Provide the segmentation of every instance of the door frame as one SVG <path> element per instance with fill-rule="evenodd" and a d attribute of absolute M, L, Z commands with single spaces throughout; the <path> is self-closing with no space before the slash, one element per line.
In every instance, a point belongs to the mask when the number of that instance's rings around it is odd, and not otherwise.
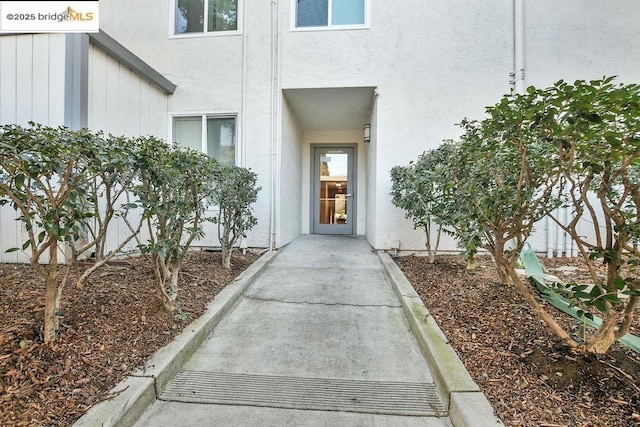
<path fill-rule="evenodd" d="M 315 228 L 316 224 L 316 204 L 317 200 L 316 181 L 316 149 L 338 149 L 349 148 L 353 150 L 352 167 L 352 176 L 348 176 L 348 185 L 353 190 L 348 192 L 352 194 L 351 201 L 351 208 L 352 214 L 350 215 L 353 219 L 351 222 L 351 233 L 347 233 L 342 235 L 357 235 L 357 194 L 358 156 L 358 145 L 353 143 L 322 143 L 318 144 L 310 144 L 310 205 L 309 226 L 310 234 L 335 234 L 318 232 Z M 342 233 L 334 233 L 337 235 Z"/>

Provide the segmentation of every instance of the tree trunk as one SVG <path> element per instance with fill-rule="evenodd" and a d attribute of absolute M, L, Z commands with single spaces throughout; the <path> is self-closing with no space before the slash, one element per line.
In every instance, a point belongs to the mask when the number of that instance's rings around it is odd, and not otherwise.
<path fill-rule="evenodd" d="M 504 256 L 505 252 L 505 243 L 501 238 L 496 237 L 493 257 L 496 268 L 501 284 L 507 286 L 512 284 L 512 280 L 510 275 L 505 266 L 511 264 L 510 260 Z"/>
<path fill-rule="evenodd" d="M 508 273 L 511 278 L 513 283 L 519 292 L 533 309 L 547 325 L 555 335 L 572 348 L 578 348 L 579 345 L 550 315 L 539 303 L 531 293 L 520 276 L 516 273 L 514 269 L 502 255 L 498 254 L 496 256 L 496 262 L 502 264 L 504 270 Z"/>
<path fill-rule="evenodd" d="M 430 221 L 425 227 L 426 238 L 426 242 L 425 244 L 428 257 L 428 263 L 430 264 L 434 264 L 435 262 L 435 251 L 432 250 L 431 243 Z"/>
<path fill-rule="evenodd" d="M 618 316 L 618 312 L 612 309 L 606 317 L 603 322 L 596 332 L 592 335 L 587 344 L 585 350 L 589 353 L 602 354 L 606 353 L 616 340 L 616 329 Z"/>
<path fill-rule="evenodd" d="M 57 313 L 59 309 L 60 298 L 58 290 L 57 279 L 57 245 L 51 243 L 49 252 L 50 256 L 48 270 L 48 274 L 45 282 L 46 286 L 45 314 L 44 317 L 44 342 L 51 342 L 55 341 L 58 328 L 58 317 Z"/>
<path fill-rule="evenodd" d="M 230 269 L 231 267 L 231 257 L 233 249 L 232 247 L 228 248 L 224 245 L 222 245 L 222 264 L 225 269 Z"/>
<path fill-rule="evenodd" d="M 496 268 L 501 284 L 507 286 L 512 284 L 512 280 L 511 277 L 507 271 L 499 264 L 498 264 L 496 260 L 495 265 L 496 263 Z"/>
<path fill-rule="evenodd" d="M 477 264 L 477 257 L 476 253 L 471 253 L 467 254 L 467 264 L 466 269 L 468 270 L 472 270 L 476 268 Z"/>
<path fill-rule="evenodd" d="M 173 312 L 176 308 L 174 303 L 175 299 L 166 291 L 172 280 L 172 275 L 167 265 L 166 258 L 160 258 L 157 254 L 153 254 L 152 257 L 156 279 L 156 284 L 160 293 L 160 296 L 164 309 L 169 312 Z"/>

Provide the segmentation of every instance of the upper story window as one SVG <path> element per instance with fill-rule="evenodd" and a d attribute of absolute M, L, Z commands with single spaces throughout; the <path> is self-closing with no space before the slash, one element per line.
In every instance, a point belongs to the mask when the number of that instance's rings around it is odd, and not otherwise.
<path fill-rule="evenodd" d="M 366 8 L 368 0 L 295 0 L 296 4 L 295 23 L 295 28 L 316 27 L 363 27 L 366 23 Z"/>
<path fill-rule="evenodd" d="M 189 34 L 201 34 L 225 31 L 236 31 L 238 28 L 238 0 L 175 0 L 175 16 L 174 35 Z"/>
<path fill-rule="evenodd" d="M 236 141 L 237 137 L 236 120 L 236 116 L 211 116 L 204 114 L 202 115 L 174 116 L 172 123 L 172 131 L 173 141 L 179 145 L 203 152 L 214 158 L 219 162 L 226 165 L 236 165 Z"/>

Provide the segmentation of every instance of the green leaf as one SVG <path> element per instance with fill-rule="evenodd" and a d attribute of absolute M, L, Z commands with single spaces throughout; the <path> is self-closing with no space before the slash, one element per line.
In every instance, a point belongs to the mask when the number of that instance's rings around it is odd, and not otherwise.
<path fill-rule="evenodd" d="M 24 174 L 18 174 L 14 179 L 14 183 L 17 190 L 20 190 L 24 185 L 25 180 L 26 178 Z"/>
<path fill-rule="evenodd" d="M 626 283 L 624 279 L 622 277 L 618 276 L 616 276 L 616 278 L 614 280 L 614 285 L 617 290 L 622 290 L 626 287 Z"/>

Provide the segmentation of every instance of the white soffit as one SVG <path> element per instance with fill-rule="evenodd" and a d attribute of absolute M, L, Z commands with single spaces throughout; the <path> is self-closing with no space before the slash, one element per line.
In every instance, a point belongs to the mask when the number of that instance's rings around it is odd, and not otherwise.
<path fill-rule="evenodd" d="M 345 88 L 319 88 L 297 89 L 283 89 L 283 93 L 295 116 L 301 129 L 305 131 L 352 130 L 361 129 L 365 124 L 370 122 L 370 111 L 375 91 L 375 87 L 347 87 Z"/>

